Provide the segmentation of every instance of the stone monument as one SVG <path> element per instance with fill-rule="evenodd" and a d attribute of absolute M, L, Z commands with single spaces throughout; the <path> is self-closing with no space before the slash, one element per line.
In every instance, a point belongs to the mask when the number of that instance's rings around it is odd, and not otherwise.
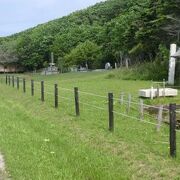
<path fill-rule="evenodd" d="M 108 61 L 105 65 L 105 69 L 108 70 L 112 69 L 111 65 Z"/>
<path fill-rule="evenodd" d="M 58 74 L 58 69 L 55 65 L 54 60 L 54 55 L 55 54 L 51 53 L 51 62 L 49 63 L 49 67 L 45 68 L 43 72 L 41 73 L 47 75 Z"/>

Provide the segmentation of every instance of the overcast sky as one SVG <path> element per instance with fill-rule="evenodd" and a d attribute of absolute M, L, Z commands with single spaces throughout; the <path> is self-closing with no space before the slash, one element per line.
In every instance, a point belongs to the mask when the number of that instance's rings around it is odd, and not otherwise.
<path fill-rule="evenodd" d="M 26 29 L 48 21 L 57 18 L 67 15 L 72 12 L 78 10 L 85 8 L 98 2 L 103 1 L 101 0 L 0 0 L 0 36 L 6 36 Z"/>

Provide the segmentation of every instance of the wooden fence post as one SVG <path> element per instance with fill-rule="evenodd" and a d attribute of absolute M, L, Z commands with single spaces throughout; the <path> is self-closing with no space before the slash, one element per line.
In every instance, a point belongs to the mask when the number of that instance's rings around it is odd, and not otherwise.
<path fill-rule="evenodd" d="M 12 76 L 12 85 L 14 89 L 14 76 Z"/>
<path fill-rule="evenodd" d="M 75 86 L 74 91 L 75 104 L 76 116 L 79 116 L 80 115 L 79 104 L 79 98 L 78 87 L 76 87 Z"/>
<path fill-rule="evenodd" d="M 109 131 L 112 131 L 113 133 L 114 129 L 114 120 L 113 105 L 113 93 L 108 93 L 108 98 L 109 112 Z"/>
<path fill-rule="evenodd" d="M 11 83 L 11 79 L 9 74 L 8 79 L 9 87 Z"/>
<path fill-rule="evenodd" d="M 31 95 L 34 96 L 34 80 L 31 80 Z"/>
<path fill-rule="evenodd" d="M 6 74 L 6 86 L 8 82 L 8 78 Z"/>
<path fill-rule="evenodd" d="M 58 108 L 58 85 L 56 83 L 54 86 L 54 92 L 55 104 L 55 108 Z"/>
<path fill-rule="evenodd" d="M 130 111 L 131 105 L 131 101 L 132 97 L 131 99 L 131 94 L 129 94 L 128 97 L 127 110 L 126 110 L 128 114 Z"/>
<path fill-rule="evenodd" d="M 176 157 L 176 104 L 170 104 L 169 107 L 170 123 L 170 156 L 172 157 Z"/>
<path fill-rule="evenodd" d="M 26 90 L 26 81 L 24 77 L 23 79 L 23 91 L 25 94 Z"/>
<path fill-rule="evenodd" d="M 19 77 L 17 77 L 17 88 L 19 91 Z"/>
<path fill-rule="evenodd" d="M 41 81 L 41 101 L 44 102 L 44 81 Z"/>

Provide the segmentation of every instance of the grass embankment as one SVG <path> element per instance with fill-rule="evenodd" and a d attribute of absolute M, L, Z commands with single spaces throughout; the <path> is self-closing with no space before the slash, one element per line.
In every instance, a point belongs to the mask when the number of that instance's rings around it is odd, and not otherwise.
<path fill-rule="evenodd" d="M 169 130 L 168 126 L 163 124 L 160 132 L 157 132 L 155 126 L 121 116 L 115 116 L 115 133 L 108 132 L 108 116 L 107 111 L 97 109 L 81 104 L 80 105 L 80 117 L 75 117 L 74 112 L 73 92 L 60 89 L 60 87 L 71 89 L 76 86 L 82 91 L 87 91 L 107 96 L 107 92 L 113 91 L 116 98 L 121 91 L 132 93 L 134 98 L 137 99 L 137 90 L 140 88 L 149 87 L 150 82 L 142 81 L 125 81 L 114 79 L 105 79 L 106 73 L 78 73 L 76 74 L 67 74 L 56 76 L 33 76 L 27 75 L 25 79 L 45 80 L 45 103 L 40 103 L 40 88 L 39 83 L 35 83 L 35 96 L 31 98 L 30 91 L 30 83 L 27 84 L 27 90 L 26 94 L 22 93 L 22 85 L 19 91 L 3 84 L 0 84 L 0 147 L 0 151 L 4 154 L 7 170 L 13 179 L 102 179 L 178 179 L 180 176 L 180 144 L 177 145 L 177 158 L 172 160 L 169 156 L 169 145 L 162 142 L 168 142 L 168 134 Z M 80 101 L 92 104 L 107 109 L 107 100 L 100 97 L 94 97 L 86 94 L 80 93 Z M 59 109 L 53 109 L 53 95 L 48 93 L 53 93 L 53 85 L 56 81 L 59 85 L 59 96 L 70 98 L 71 100 L 59 98 Z M 124 112 L 126 107 L 121 107 L 117 101 L 115 101 L 115 110 L 119 112 Z M 167 102 L 179 102 L 179 96 L 176 98 L 168 98 Z M 130 116 L 138 116 L 138 111 L 131 109 Z M 145 120 L 156 123 L 155 119 L 146 116 Z M 177 141 L 180 142 L 180 132 L 177 135 Z M 160 99 L 158 103 L 162 103 L 164 100 Z M 134 106 L 134 109 L 139 108 Z"/>

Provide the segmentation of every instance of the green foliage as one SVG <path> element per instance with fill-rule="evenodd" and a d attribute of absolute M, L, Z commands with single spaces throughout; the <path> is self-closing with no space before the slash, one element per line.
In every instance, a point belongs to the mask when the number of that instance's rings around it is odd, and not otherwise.
<path fill-rule="evenodd" d="M 13 63 L 17 63 L 18 61 L 17 53 L 16 49 L 17 43 L 16 41 L 11 41 L 13 42 L 4 42 L 1 44 L 0 45 L 0 63 L 6 65 L 4 64 Z"/>
<path fill-rule="evenodd" d="M 72 65 L 77 65 L 88 66 L 89 69 L 92 69 L 96 64 L 96 68 L 98 66 L 97 64 L 102 55 L 101 54 L 101 48 L 96 44 L 90 41 L 86 41 L 83 43 L 81 43 L 75 48 L 67 55 L 65 57 L 66 62 L 71 64 Z"/>
<path fill-rule="evenodd" d="M 57 63 L 56 63 L 59 69 L 60 73 L 66 72 L 67 70 L 67 66 L 66 66 L 64 58 L 59 57 Z"/>
<path fill-rule="evenodd" d="M 148 62 L 154 62 L 151 64 L 152 68 L 156 64 L 161 64 L 164 69 L 161 71 L 165 72 L 167 68 L 163 59 L 167 59 L 167 56 L 163 54 L 161 47 L 169 50 L 169 44 L 173 42 L 179 43 L 178 34 L 180 30 L 180 0 L 135 0 L 107 0 L 107 1 L 99 3 L 84 10 L 78 11 L 73 13 L 68 16 L 57 19 L 8 37 L 0 39 L 0 52 L 2 52 L 2 47 L 8 45 L 11 50 L 11 44 L 16 43 L 13 53 L 6 53 L 9 54 L 14 54 L 18 59 L 20 64 L 26 68 L 26 70 L 31 70 L 37 68 L 41 68 L 44 66 L 44 62 L 49 60 L 50 53 L 54 52 L 55 62 L 58 62 L 58 58 L 66 59 L 66 66 L 72 64 L 72 62 L 77 65 L 85 64 L 85 59 L 88 59 L 87 52 L 83 59 L 78 57 L 74 63 L 71 56 L 78 53 L 74 51 L 79 45 L 89 41 L 94 43 L 98 46 L 101 47 L 102 57 L 95 60 L 89 60 L 91 68 L 103 68 L 107 61 L 113 64 L 116 62 L 122 67 L 126 58 L 130 59 L 132 65 Z M 167 75 L 167 73 L 163 73 L 163 75 Z M 164 65 L 160 61 L 163 61 Z"/>
<path fill-rule="evenodd" d="M 129 80 L 139 80 L 137 79 L 146 80 L 160 80 L 164 79 L 161 77 L 167 77 L 168 73 L 169 57 L 169 51 L 164 45 L 160 44 L 158 50 L 159 48 L 159 52 L 156 57 L 156 58 L 153 62 L 149 62 L 143 63 L 137 65 L 137 64 L 129 69 L 126 69 L 124 68 L 111 73 L 106 77 L 109 78 L 115 77 L 120 79 Z"/>

